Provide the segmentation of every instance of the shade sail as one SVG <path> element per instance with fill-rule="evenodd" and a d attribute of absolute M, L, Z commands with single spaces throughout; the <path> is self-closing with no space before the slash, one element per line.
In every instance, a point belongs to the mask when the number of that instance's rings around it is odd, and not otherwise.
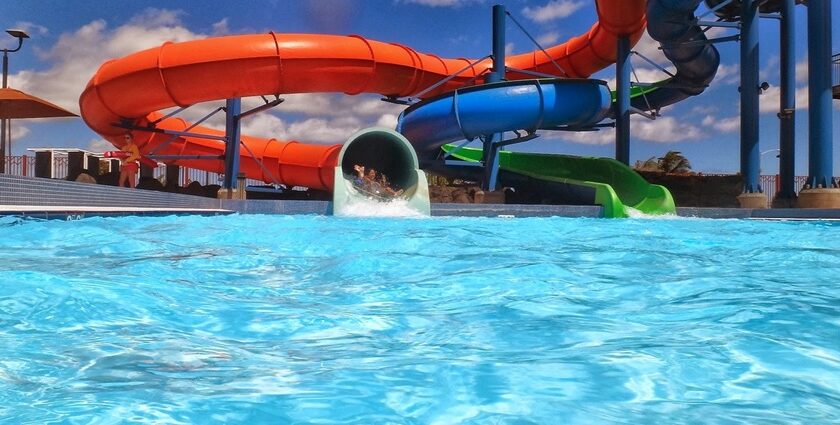
<path fill-rule="evenodd" d="M 74 117 L 78 115 L 45 100 L 18 90 L 10 88 L 0 88 L 0 119 L 17 119 L 38 118 L 61 117 Z"/>

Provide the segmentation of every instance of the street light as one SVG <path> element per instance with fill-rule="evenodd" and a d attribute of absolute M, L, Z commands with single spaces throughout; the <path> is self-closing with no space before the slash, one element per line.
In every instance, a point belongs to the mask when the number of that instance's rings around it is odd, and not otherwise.
<path fill-rule="evenodd" d="M 14 49 L 3 49 L 2 80 L 2 88 L 7 88 L 8 68 L 8 53 L 12 52 L 16 52 L 21 49 L 24 39 L 30 38 L 28 34 L 24 31 L 15 29 L 9 29 L 5 31 L 10 35 L 18 39 L 18 46 Z M 6 140 L 12 140 L 9 133 L 7 138 L 7 131 L 10 133 L 11 128 L 6 119 L 0 119 L 0 173 L 5 173 L 5 164 L 7 150 L 6 147 Z M 11 146 L 8 147 L 8 152 L 11 152 Z"/>
<path fill-rule="evenodd" d="M 21 48 L 23 43 L 23 39 L 27 39 L 31 37 L 24 31 L 14 29 L 10 29 L 5 31 L 10 35 L 18 39 L 18 47 L 12 50 L 8 49 L 3 49 L 3 70 L 2 87 L 7 88 L 8 64 L 8 53 L 13 52 L 19 51 Z"/>

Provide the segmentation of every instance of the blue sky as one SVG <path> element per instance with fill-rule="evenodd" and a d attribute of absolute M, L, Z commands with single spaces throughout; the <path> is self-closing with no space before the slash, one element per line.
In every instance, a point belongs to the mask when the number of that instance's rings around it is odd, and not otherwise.
<path fill-rule="evenodd" d="M 102 62 L 171 40 L 178 41 L 230 34 L 264 33 L 268 31 L 343 34 L 359 34 L 375 40 L 403 43 L 420 51 L 447 57 L 482 57 L 490 52 L 491 0 L 371 0 L 161 1 L 14 0 L 0 2 L 0 26 L 25 29 L 31 36 L 21 51 L 10 55 L 9 85 L 47 99 L 76 112 L 79 93 Z M 739 164 L 738 44 L 719 44 L 723 63 L 716 80 L 704 94 L 662 110 L 663 117 L 655 121 L 634 119 L 630 161 L 643 160 L 673 150 L 684 152 L 696 170 L 706 172 L 737 172 Z M 393 125 L 401 107 L 379 101 L 376 95 L 307 94 L 285 96 L 288 101 L 271 112 L 252 118 L 242 126 L 245 134 L 322 143 L 339 143 L 358 129 L 374 125 Z M 520 0 L 502 2 L 532 35 L 548 46 L 586 31 L 597 18 L 592 0 Z M 79 119 L 15 120 L 13 121 L 14 155 L 33 147 L 78 147 L 100 151 L 110 147 Z M 767 19 L 761 21 L 761 78 L 773 86 L 761 99 L 761 151 L 778 148 L 778 21 Z M 512 149 L 597 156 L 614 156 L 612 131 L 576 134 L 548 132 L 538 139 Z M 798 114 L 797 119 L 797 175 L 807 174 L 807 136 L 806 9 L 797 7 Z M 533 50 L 533 44 L 513 25 L 508 25 L 508 50 L 515 53 Z M 655 81 L 665 76 L 641 61 L 633 60 L 641 81 Z M 635 49 L 666 65 L 653 41 L 645 37 Z M 775 151 L 762 156 L 762 173 L 773 174 L 779 169 Z M 219 105 L 209 104 L 194 108 L 184 117 L 192 120 Z M 835 142 L 840 139 L 840 102 L 834 101 Z M 0 34 L 0 47 L 16 47 L 16 39 Z M 835 146 L 835 175 L 840 175 L 840 146 Z M 612 68 L 594 75 L 609 81 L 615 80 Z M 840 51 L 840 31 L 833 32 L 834 51 Z M 833 8 L 833 20 L 840 23 L 840 8 Z M 727 31 L 715 31 L 716 35 L 728 35 Z"/>

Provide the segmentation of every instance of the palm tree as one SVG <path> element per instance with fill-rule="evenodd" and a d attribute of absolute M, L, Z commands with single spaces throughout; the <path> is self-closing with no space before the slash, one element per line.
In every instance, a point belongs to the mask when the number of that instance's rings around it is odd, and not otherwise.
<path fill-rule="evenodd" d="M 675 151 L 669 151 L 662 157 L 658 158 L 658 165 L 660 170 L 669 173 L 688 173 L 691 169 L 691 165 L 687 158 L 684 157 L 681 152 Z"/>
<path fill-rule="evenodd" d="M 652 172 L 656 172 L 661 171 L 659 165 L 658 159 L 656 157 L 652 157 L 644 161 L 637 160 L 633 168 L 638 171 Z"/>

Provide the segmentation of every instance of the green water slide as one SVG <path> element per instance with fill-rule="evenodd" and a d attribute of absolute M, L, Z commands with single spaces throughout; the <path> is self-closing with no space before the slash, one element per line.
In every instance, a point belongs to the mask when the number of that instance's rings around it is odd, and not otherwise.
<path fill-rule="evenodd" d="M 675 213 L 675 203 L 670 193 L 665 187 L 648 183 L 645 179 L 629 167 L 613 159 L 605 158 L 582 157 L 554 154 L 527 153 L 507 151 L 500 151 L 500 169 L 538 179 L 547 181 L 592 188 L 595 192 L 595 203 L 604 207 L 604 218 L 621 218 L 630 216 L 630 208 L 645 214 L 658 215 Z M 483 150 L 474 148 L 462 148 L 449 144 L 442 147 L 444 151 L 451 152 L 452 157 L 471 162 L 480 162 Z"/>

